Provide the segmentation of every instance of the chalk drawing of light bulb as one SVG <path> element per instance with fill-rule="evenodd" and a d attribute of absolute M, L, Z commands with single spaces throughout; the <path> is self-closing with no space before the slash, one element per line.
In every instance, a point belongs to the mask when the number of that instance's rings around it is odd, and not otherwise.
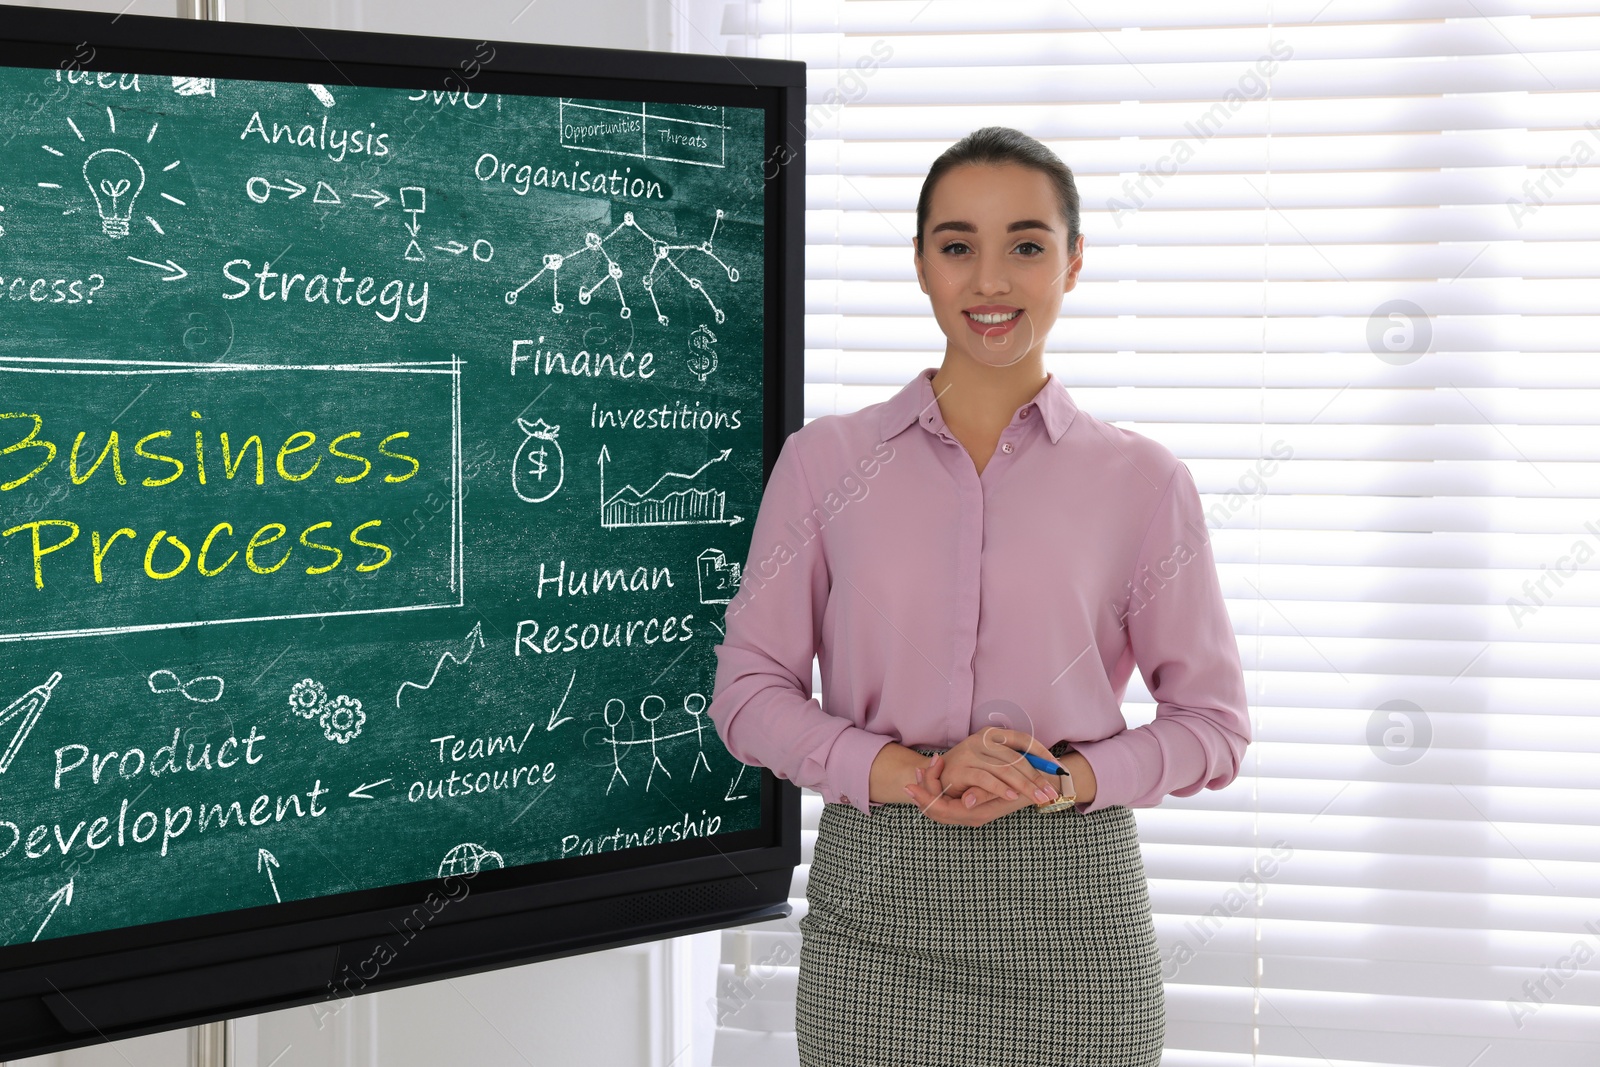
<path fill-rule="evenodd" d="M 105 235 L 114 238 L 127 236 L 134 203 L 145 183 L 145 172 L 139 161 L 129 153 L 116 148 L 106 148 L 94 152 L 85 160 L 83 171 L 85 180 L 96 201 Z"/>
<path fill-rule="evenodd" d="M 550 498 L 559 489 L 564 477 L 564 455 L 557 439 L 560 426 L 548 424 L 541 418 L 531 423 L 519 417 L 516 422 L 527 435 L 513 462 L 512 483 L 516 495 L 525 502 L 536 503 Z"/>

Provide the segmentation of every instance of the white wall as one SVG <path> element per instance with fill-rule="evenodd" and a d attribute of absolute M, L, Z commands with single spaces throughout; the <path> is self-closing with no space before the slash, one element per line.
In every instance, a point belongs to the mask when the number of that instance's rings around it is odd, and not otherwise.
<path fill-rule="evenodd" d="M 310 0 L 225 0 L 227 21 L 457 37 L 474 40 L 484 39 L 602 47 L 667 49 L 672 4 L 647 0 Z M 177 14 L 179 0 L 46 0 L 8 0 L 18 6 L 165 16 Z"/>
<path fill-rule="evenodd" d="M 470 1063 L 484 1067 L 543 1067 L 547 1064 L 599 1064 L 614 1067 L 707 1067 L 711 1057 L 719 935 L 713 932 L 654 944 L 611 950 L 361 997 L 335 1005 L 292 1009 L 238 1021 L 234 1026 L 237 1067 L 423 1067 Z M 373 0 L 226 0 L 228 21 L 603 47 L 673 49 L 675 39 L 684 51 L 718 51 L 722 44 L 712 28 L 693 29 L 686 17 L 705 11 L 715 20 L 719 0 Z M 188 1034 L 180 1031 L 20 1061 L 9 1067 L 177 1067 L 187 1062 Z M 177 0 L 8 0 L 22 6 L 173 16 Z"/>

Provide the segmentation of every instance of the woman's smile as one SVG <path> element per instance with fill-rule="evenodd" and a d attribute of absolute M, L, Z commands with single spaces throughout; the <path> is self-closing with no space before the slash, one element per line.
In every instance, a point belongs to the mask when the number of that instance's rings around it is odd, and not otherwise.
<path fill-rule="evenodd" d="M 963 316 L 972 330 L 987 337 L 1003 335 L 1013 329 L 1022 317 L 1022 310 L 1018 308 L 994 305 L 981 305 L 963 310 Z"/>

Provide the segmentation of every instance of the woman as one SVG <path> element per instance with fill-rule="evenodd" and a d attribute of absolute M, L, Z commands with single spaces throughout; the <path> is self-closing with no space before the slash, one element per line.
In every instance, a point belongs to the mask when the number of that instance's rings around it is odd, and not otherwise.
<path fill-rule="evenodd" d="M 1046 338 L 1083 265 L 1077 191 L 1070 170 L 1043 144 L 1014 130 L 990 126 L 966 136 L 934 161 L 918 199 L 913 267 L 948 343 L 939 369 L 927 368 L 888 401 L 813 421 L 786 439 L 758 512 L 740 591 L 729 606 L 710 714 L 731 753 L 824 795 L 802 931 L 796 1027 L 802 1065 L 1157 1065 L 1166 1026 L 1162 976 L 1133 809 L 1231 782 L 1251 736 L 1242 672 L 1192 476 L 1165 446 L 1082 413 L 1042 362 Z M 1135 662 L 1157 702 L 1156 720 L 1129 730 L 1119 707 Z M 823 701 L 810 697 L 812 656 L 820 658 Z M 1060 764 L 1062 775 L 1035 767 L 1023 752 Z"/>

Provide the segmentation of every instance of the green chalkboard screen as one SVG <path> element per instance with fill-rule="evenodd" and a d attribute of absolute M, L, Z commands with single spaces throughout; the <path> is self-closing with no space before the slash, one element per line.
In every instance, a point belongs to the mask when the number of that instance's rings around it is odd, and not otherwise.
<path fill-rule="evenodd" d="M 720 629 L 764 485 L 765 115 L 759 108 L 441 88 L 436 77 L 407 88 L 139 73 L 85 58 L 48 69 L 0 67 L 0 898 L 0 945 L 12 945 L 749 830 L 761 820 L 761 777 L 725 752 L 707 715 Z M 462 62 L 494 69 L 493 45 Z"/>

